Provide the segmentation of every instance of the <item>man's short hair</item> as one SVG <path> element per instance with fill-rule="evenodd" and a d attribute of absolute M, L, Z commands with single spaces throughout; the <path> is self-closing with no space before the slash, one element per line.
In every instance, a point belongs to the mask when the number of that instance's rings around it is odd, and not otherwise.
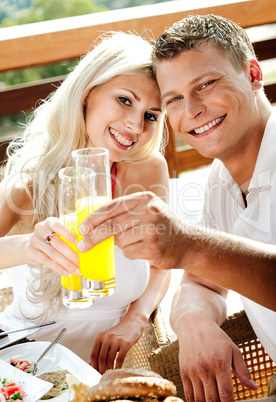
<path fill-rule="evenodd" d="M 158 37 L 153 49 L 153 59 L 155 63 L 162 60 L 171 59 L 188 50 L 199 50 L 201 44 L 212 41 L 219 49 L 227 55 L 235 67 L 238 71 L 242 70 L 252 57 L 256 59 L 256 55 L 253 47 L 244 29 L 232 21 L 223 17 L 210 14 L 208 15 L 191 15 L 175 23 L 162 34 Z"/>

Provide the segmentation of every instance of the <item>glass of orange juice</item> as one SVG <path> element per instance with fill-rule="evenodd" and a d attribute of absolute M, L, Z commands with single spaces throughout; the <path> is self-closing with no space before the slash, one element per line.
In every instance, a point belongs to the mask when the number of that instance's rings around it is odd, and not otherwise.
<path fill-rule="evenodd" d="M 104 204 L 111 200 L 111 182 L 110 171 L 109 150 L 102 148 L 86 148 L 77 150 L 72 153 L 74 170 L 75 192 L 75 200 L 78 225 L 80 226 L 85 218 Z M 99 244 L 89 251 L 83 253 L 79 253 L 81 276 L 86 280 L 86 284 L 82 290 L 87 294 L 91 294 L 95 297 L 105 297 L 113 294 L 116 287 L 115 272 L 114 239 L 112 235 L 111 237 Z M 83 237 L 79 235 L 79 240 Z"/>
<path fill-rule="evenodd" d="M 59 170 L 59 217 L 64 224 L 74 233 L 78 236 L 78 226 L 77 217 L 75 209 L 74 186 L 73 171 L 73 167 L 67 167 Z M 72 274 L 68 276 L 61 275 L 62 295 L 63 304 L 68 307 L 75 308 L 85 308 L 91 306 L 95 298 L 91 295 L 84 295 L 82 288 L 82 279 L 81 275 Z M 68 244 L 74 251 L 78 253 L 77 246 L 70 243 L 64 238 L 61 235 L 60 238 Z"/>

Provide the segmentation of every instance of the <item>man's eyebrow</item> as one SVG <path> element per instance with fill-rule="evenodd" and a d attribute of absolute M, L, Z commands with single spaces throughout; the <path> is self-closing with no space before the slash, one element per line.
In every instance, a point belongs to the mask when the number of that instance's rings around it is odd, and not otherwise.
<path fill-rule="evenodd" d="M 192 86 L 197 83 L 197 82 L 201 80 L 206 76 L 210 75 L 211 74 L 215 72 L 213 71 L 208 71 L 210 72 L 205 72 L 199 76 L 195 77 L 195 78 L 188 82 L 188 86 Z M 177 93 L 179 91 L 175 90 L 170 90 L 172 91 L 168 91 L 161 95 L 161 100 L 162 100 L 166 97 Z"/>

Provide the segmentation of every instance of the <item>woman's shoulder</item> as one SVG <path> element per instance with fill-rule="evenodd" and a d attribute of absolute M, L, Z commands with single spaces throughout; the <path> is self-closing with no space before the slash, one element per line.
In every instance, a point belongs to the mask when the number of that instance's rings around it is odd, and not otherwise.
<path fill-rule="evenodd" d="M 121 186 L 120 190 L 117 186 L 118 191 L 117 196 L 124 195 L 140 191 L 153 191 L 153 187 L 157 185 L 161 185 L 168 186 L 168 169 L 166 161 L 164 157 L 160 153 L 156 153 L 146 159 L 138 161 L 130 162 L 125 162 L 121 163 L 118 167 L 118 183 L 116 179 L 116 185 Z"/>
<path fill-rule="evenodd" d="M 26 228 L 32 220 L 33 214 L 32 194 L 31 189 L 32 187 L 30 178 L 25 178 L 23 181 L 21 177 L 16 178 L 15 176 L 7 180 L 2 181 L 0 185 L 0 202 L 1 222 L 1 227 L 6 233 L 10 232 L 10 229 L 14 227 L 17 223 L 25 221 Z M 26 231 L 25 227 L 24 234 Z"/>
<path fill-rule="evenodd" d="M 150 177 L 157 175 L 163 175 L 165 171 L 166 173 L 168 170 L 167 164 L 166 160 L 163 155 L 159 152 L 156 153 L 146 158 L 138 161 L 135 161 L 126 163 L 127 165 L 127 171 L 131 171 L 133 174 L 137 175 L 141 175 L 145 176 L 145 174 L 149 174 Z"/>

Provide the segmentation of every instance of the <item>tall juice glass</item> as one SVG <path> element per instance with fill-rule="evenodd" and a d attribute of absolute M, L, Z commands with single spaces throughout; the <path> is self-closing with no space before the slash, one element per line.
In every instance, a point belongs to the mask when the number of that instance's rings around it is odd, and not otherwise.
<path fill-rule="evenodd" d="M 87 148 L 77 150 L 72 153 L 74 170 L 76 211 L 79 226 L 85 218 L 105 203 L 111 200 L 111 182 L 110 173 L 109 150 L 102 148 Z M 116 286 L 115 273 L 114 240 L 113 236 L 88 251 L 83 253 L 79 253 L 80 263 L 80 270 L 83 278 L 87 281 L 85 286 L 83 287 L 83 291 L 96 297 L 103 297 L 113 294 Z M 86 173 L 83 173 L 83 169 L 86 169 Z"/>
<path fill-rule="evenodd" d="M 75 209 L 74 186 L 73 171 L 73 167 L 69 167 L 59 170 L 59 216 L 63 223 L 74 233 L 78 236 L 78 226 L 77 217 Z M 91 295 L 84 295 L 82 289 L 82 279 L 80 275 L 71 274 L 70 276 L 61 275 L 62 293 L 63 304 L 72 308 L 85 308 L 91 306 L 95 298 Z M 68 244 L 74 251 L 78 253 L 77 246 L 70 243 L 64 238 L 61 235 L 60 238 Z"/>

